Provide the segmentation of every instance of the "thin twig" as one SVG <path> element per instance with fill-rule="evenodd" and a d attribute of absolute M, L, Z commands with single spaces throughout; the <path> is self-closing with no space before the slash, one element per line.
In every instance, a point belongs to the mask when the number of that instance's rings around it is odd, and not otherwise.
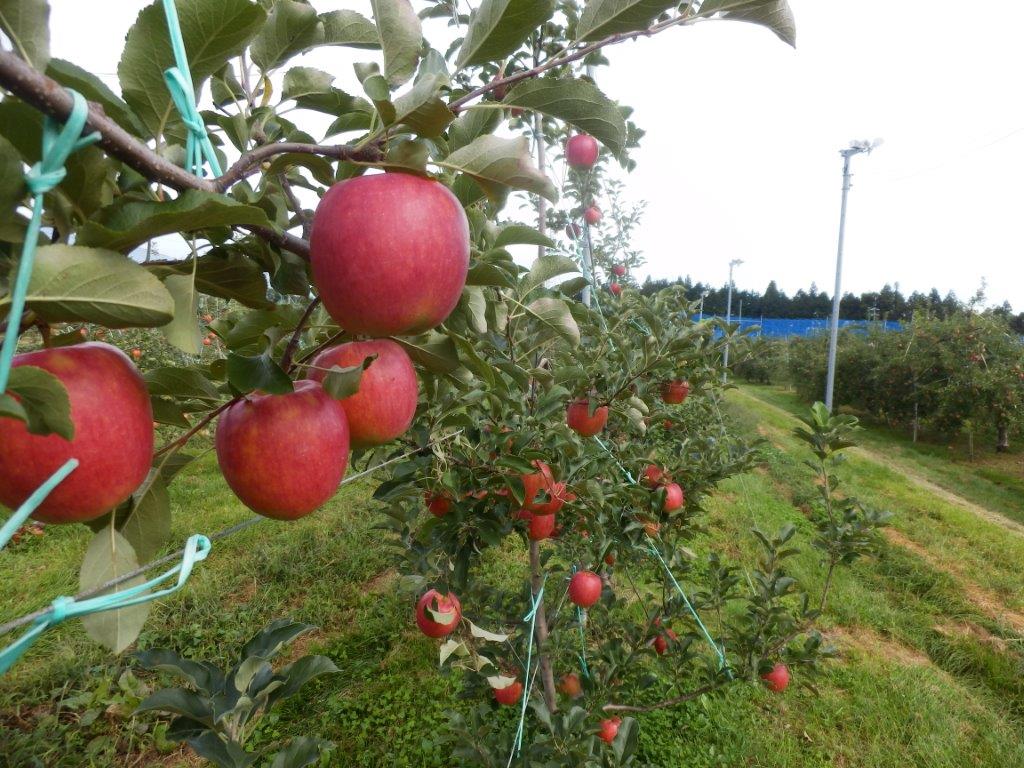
<path fill-rule="evenodd" d="M 281 368 L 289 373 L 293 367 L 292 359 L 297 347 L 302 332 L 311 315 L 320 304 L 320 297 L 315 297 L 308 305 L 299 321 L 287 346 L 282 356 L 281 363 Z"/>

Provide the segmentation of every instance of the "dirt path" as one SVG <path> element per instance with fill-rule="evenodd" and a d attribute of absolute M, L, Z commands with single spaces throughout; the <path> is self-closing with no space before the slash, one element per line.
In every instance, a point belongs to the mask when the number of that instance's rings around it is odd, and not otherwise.
<path fill-rule="evenodd" d="M 933 482 L 904 461 L 880 454 L 862 446 L 858 446 L 848 450 L 853 454 L 877 464 L 897 471 L 913 484 L 948 503 L 955 505 L 986 521 L 999 526 L 1020 536 L 1024 536 L 1024 525 L 1008 518 L 997 512 L 975 503 Z M 797 420 L 791 413 L 776 405 L 761 399 L 748 392 L 737 390 L 740 395 L 791 420 L 796 424 Z"/>

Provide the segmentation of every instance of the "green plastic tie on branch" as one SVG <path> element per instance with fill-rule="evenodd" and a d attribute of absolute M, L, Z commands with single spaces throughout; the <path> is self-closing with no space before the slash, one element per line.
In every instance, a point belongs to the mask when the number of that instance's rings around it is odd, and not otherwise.
<path fill-rule="evenodd" d="M 519 722 L 507 766 L 511 766 L 515 757 L 519 755 L 521 748 L 525 724 L 526 709 L 532 686 L 532 680 L 530 673 L 532 662 L 532 653 L 536 616 L 538 609 L 542 603 L 547 576 L 545 572 L 539 591 L 533 596 L 531 609 L 523 618 L 523 622 L 529 622 L 529 632 L 527 636 L 527 655 L 524 670 L 524 680 L 526 684 L 522 696 Z"/>
<path fill-rule="evenodd" d="M 4 674 L 46 630 L 68 619 L 105 611 L 122 609 L 164 597 L 177 591 L 187 582 L 195 563 L 206 558 L 212 546 L 209 538 L 200 534 L 193 534 L 187 541 L 181 563 L 145 583 L 117 592 L 77 601 L 71 596 L 58 597 L 53 602 L 49 611 L 34 622 L 33 626 L 16 641 L 0 652 L 0 674 Z M 174 585 L 154 592 L 149 591 L 176 574 L 178 578 Z"/>
<path fill-rule="evenodd" d="M 172 99 L 187 130 L 186 145 L 186 169 L 198 177 L 204 176 L 204 161 L 208 163 L 215 177 L 223 174 L 202 118 L 198 110 L 194 88 L 174 0 L 162 0 L 176 66 L 164 71 L 164 79 Z"/>

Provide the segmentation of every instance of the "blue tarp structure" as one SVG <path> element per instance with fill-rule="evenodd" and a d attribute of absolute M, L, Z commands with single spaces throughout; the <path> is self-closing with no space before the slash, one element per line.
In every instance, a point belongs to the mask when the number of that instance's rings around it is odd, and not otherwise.
<path fill-rule="evenodd" d="M 826 317 L 820 318 L 753 318 L 744 317 L 741 319 L 734 316 L 731 321 L 740 324 L 742 329 L 759 328 L 754 334 L 770 337 L 810 336 L 819 333 L 827 333 L 830 319 Z M 845 320 L 840 319 L 839 324 L 840 328 L 849 327 L 881 327 L 887 330 L 900 330 L 901 324 L 896 321 L 879 321 Z M 724 320 L 724 316 L 715 316 L 704 314 L 705 320 L 714 317 Z"/>

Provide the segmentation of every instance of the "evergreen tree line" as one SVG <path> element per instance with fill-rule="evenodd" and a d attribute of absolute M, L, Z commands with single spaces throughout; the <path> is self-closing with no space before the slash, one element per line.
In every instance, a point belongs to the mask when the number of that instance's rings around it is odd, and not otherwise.
<path fill-rule="evenodd" d="M 887 284 L 879 291 L 858 294 L 844 293 L 840 305 L 840 318 L 852 320 L 884 320 L 909 321 L 917 312 L 938 318 L 948 318 L 962 311 L 967 305 L 975 305 L 984 301 L 983 291 L 979 291 L 969 302 L 962 302 L 952 290 L 943 297 L 935 288 L 927 293 L 915 291 L 908 296 L 901 292 L 898 285 Z M 822 318 L 831 315 L 832 300 L 829 294 L 819 290 L 813 282 L 808 290 L 800 289 L 791 297 L 779 289 L 775 281 L 771 281 L 763 293 L 734 288 L 732 310 L 734 317 L 739 314 L 742 301 L 742 316 L 748 318 Z M 704 314 L 726 315 L 727 286 L 716 287 L 700 282 L 694 282 L 688 277 L 672 280 L 647 278 L 640 288 L 641 292 L 649 295 L 670 286 L 683 285 L 690 300 L 698 301 L 705 292 Z M 990 311 L 1008 318 L 1012 329 L 1024 335 L 1024 312 L 1015 315 L 1009 302 Z"/>

